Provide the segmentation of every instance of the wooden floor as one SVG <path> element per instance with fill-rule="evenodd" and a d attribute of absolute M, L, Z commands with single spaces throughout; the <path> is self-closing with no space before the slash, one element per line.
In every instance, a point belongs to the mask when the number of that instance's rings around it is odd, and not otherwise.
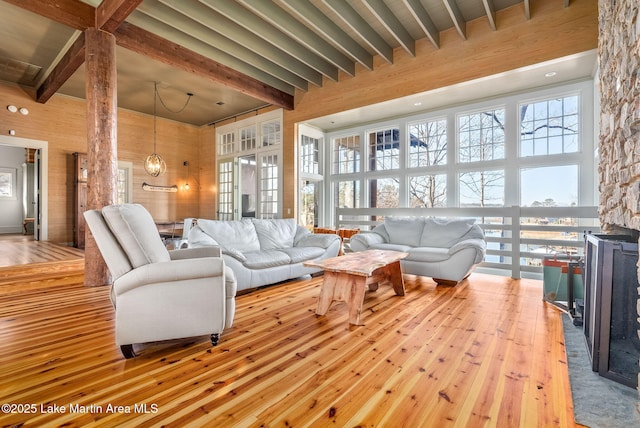
<path fill-rule="evenodd" d="M 0 288 L 0 403 L 14 404 L 15 413 L 0 413 L 0 426 L 106 426 L 325 427 L 376 427 L 487 426 L 510 427 L 574 426 L 560 312 L 541 301 L 541 282 L 475 274 L 456 287 L 437 287 L 430 279 L 405 275 L 406 296 L 396 296 L 387 284 L 366 295 L 362 319 L 364 326 L 349 328 L 347 308 L 343 303 L 334 303 L 325 317 L 314 315 L 322 277 L 293 281 L 238 297 L 235 324 L 223 334 L 219 346 L 212 348 L 206 336 L 137 346 L 138 358 L 124 361 L 113 339 L 113 312 L 106 287 L 83 288 L 81 279 L 65 271 L 58 280 L 47 278 L 39 288 L 32 280 L 24 287 L 19 279 Z"/>

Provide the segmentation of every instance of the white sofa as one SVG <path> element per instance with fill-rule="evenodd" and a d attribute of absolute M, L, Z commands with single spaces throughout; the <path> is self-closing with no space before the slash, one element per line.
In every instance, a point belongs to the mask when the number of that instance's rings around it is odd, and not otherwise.
<path fill-rule="evenodd" d="M 418 217 L 386 217 L 383 224 L 379 225 L 371 231 L 357 234 L 351 237 L 350 246 L 352 251 L 362 251 L 370 249 L 379 249 L 394 250 L 409 253 L 409 256 L 400 261 L 403 273 L 431 277 L 439 284 L 453 285 L 468 276 L 477 264 L 483 261 L 487 249 L 483 231 L 476 223 L 474 219 L 449 219 Z"/>
<path fill-rule="evenodd" d="M 303 262 L 311 260 L 318 260 L 337 256 L 341 243 L 338 235 L 322 234 L 313 234 L 303 227 L 297 225 L 294 219 L 247 219 L 228 221 L 197 219 L 188 236 L 188 248 L 220 246 L 226 265 L 232 269 L 236 278 L 238 291 L 259 287 L 318 272 L 321 269 L 304 267 Z"/>

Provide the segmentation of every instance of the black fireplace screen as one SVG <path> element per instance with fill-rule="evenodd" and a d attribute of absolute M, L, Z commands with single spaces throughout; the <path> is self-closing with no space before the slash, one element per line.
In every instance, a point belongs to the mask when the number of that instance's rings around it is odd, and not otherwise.
<path fill-rule="evenodd" d="M 636 388 L 638 384 L 640 349 L 640 341 L 638 334 L 640 328 L 637 311 L 638 293 L 638 245 L 636 240 L 629 236 L 621 235 L 605 235 L 587 234 L 586 238 L 585 271 L 584 332 L 594 371 L 598 371 L 601 375 L 628 386 Z"/>

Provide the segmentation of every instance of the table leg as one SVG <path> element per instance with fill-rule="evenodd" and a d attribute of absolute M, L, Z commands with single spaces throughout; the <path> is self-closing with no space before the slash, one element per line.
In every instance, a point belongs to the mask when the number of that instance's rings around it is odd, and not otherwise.
<path fill-rule="evenodd" d="M 362 325 L 360 318 L 364 300 L 366 285 L 366 278 L 361 276 L 352 276 L 350 279 L 350 294 L 348 303 L 349 311 L 349 322 L 353 325 Z"/>
<path fill-rule="evenodd" d="M 323 282 L 321 286 L 320 293 L 317 305 L 316 314 L 319 315 L 325 315 L 334 299 L 335 290 L 338 279 L 338 275 L 335 273 L 326 271 L 323 276 Z"/>
<path fill-rule="evenodd" d="M 392 284 L 395 294 L 401 296 L 405 296 L 405 291 L 403 278 L 400 263 L 400 261 L 396 261 L 388 266 L 388 271 L 389 279 Z"/>

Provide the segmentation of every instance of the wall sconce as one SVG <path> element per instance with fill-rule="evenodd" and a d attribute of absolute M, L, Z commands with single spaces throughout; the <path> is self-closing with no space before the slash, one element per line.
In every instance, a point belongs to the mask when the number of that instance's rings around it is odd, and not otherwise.
<path fill-rule="evenodd" d="M 29 110 L 27 108 L 23 107 L 21 107 L 19 108 L 14 105 L 8 105 L 7 108 L 8 111 L 12 113 L 14 113 L 18 112 L 23 115 L 27 115 L 29 114 Z"/>

